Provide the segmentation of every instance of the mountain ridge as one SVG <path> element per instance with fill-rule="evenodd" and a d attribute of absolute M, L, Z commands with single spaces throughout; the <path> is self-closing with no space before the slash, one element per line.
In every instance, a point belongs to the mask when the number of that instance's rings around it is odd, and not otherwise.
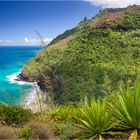
<path fill-rule="evenodd" d="M 97 15 L 89 20 L 86 21 L 88 21 L 90 25 L 88 25 L 92 27 L 90 28 L 112 28 L 114 27 L 110 26 L 109 22 L 113 22 L 119 19 L 120 20 L 126 16 L 127 16 L 127 12 L 131 13 L 140 12 L 140 6 L 138 5 L 132 5 L 134 6 L 130 6 L 126 8 L 106 8 L 98 13 Z M 78 31 L 78 26 L 80 26 L 85 22 L 84 20 L 82 21 L 75 27 L 71 29 L 67 30 L 63 33 L 59 35 L 51 41 L 48 45 L 49 46 L 55 43 L 56 42 L 57 42 L 56 40 L 62 39 L 66 38 L 63 36 L 67 36 L 73 34 L 77 31 Z M 101 18 L 100 21 L 104 20 L 103 21 L 105 22 L 101 23 L 96 21 L 98 19 L 96 18 Z M 118 28 L 121 28 L 120 24 L 119 26 L 118 24 Z M 137 24 L 139 25 L 138 28 L 140 28 L 140 24 Z M 116 27 L 117 29 L 117 24 Z M 103 20 L 102 18 L 103 16 Z M 138 22 L 140 23 L 140 21 Z M 123 27 L 122 28 L 123 30 Z"/>

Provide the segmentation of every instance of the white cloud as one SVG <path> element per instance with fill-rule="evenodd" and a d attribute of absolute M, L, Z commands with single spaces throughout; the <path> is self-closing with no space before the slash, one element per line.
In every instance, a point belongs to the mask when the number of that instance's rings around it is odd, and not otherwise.
<path fill-rule="evenodd" d="M 27 37 L 26 38 L 25 36 L 24 41 L 28 43 L 28 41 L 29 41 Z"/>
<path fill-rule="evenodd" d="M 4 40 L 0 39 L 0 45 L 7 45 L 5 46 L 9 45 L 13 45 L 11 46 L 18 45 L 41 45 L 41 40 L 40 39 L 32 38 L 25 37 L 25 38 L 20 40 L 16 40 L 2 39 Z M 50 40 L 51 42 L 53 38 L 44 38 L 43 40 L 46 45 L 49 43 L 50 43 Z"/>
<path fill-rule="evenodd" d="M 101 6 L 103 8 L 122 8 L 126 7 L 130 5 L 134 5 L 135 4 L 140 5 L 140 0 L 84 0 L 88 2 L 89 2 L 93 5 L 97 6 Z"/>
<path fill-rule="evenodd" d="M 25 43 L 30 44 L 39 44 L 37 45 L 41 44 L 41 40 L 40 39 L 30 38 L 25 37 L 24 39 Z M 51 40 L 52 42 L 52 38 L 43 38 L 43 42 L 46 44 L 50 43 Z"/>
<path fill-rule="evenodd" d="M 11 40 L 4 40 L 0 39 L 0 44 L 6 44 L 14 42 Z"/>

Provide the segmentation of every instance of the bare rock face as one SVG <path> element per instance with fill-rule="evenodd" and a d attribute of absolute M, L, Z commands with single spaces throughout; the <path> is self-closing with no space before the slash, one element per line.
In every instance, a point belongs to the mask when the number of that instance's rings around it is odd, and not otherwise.
<path fill-rule="evenodd" d="M 29 79 L 28 78 L 23 76 L 21 72 L 19 75 L 18 74 L 15 80 L 18 81 L 29 81 Z"/>

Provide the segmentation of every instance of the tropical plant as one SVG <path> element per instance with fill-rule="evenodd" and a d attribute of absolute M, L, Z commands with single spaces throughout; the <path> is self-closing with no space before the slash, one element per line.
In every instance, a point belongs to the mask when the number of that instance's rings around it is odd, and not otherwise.
<path fill-rule="evenodd" d="M 103 136 L 111 134 L 109 135 L 118 134 L 110 130 L 113 128 L 115 120 L 115 118 L 113 118 L 113 114 L 114 112 L 113 108 L 110 108 L 107 103 L 105 98 L 102 102 L 99 98 L 96 103 L 95 99 L 91 99 L 90 104 L 89 104 L 87 100 L 85 100 L 84 105 L 84 106 L 81 110 L 81 117 L 79 118 L 77 118 L 79 122 L 78 121 L 78 125 L 81 129 L 81 132 L 82 138 L 88 138 L 92 139 L 96 138 L 103 139 Z"/>
<path fill-rule="evenodd" d="M 32 136 L 32 132 L 31 128 L 30 128 L 26 126 L 24 127 L 19 131 L 17 133 L 18 138 L 28 138 Z"/>
<path fill-rule="evenodd" d="M 60 107 L 56 105 L 57 106 L 55 106 L 51 108 L 50 107 L 47 109 L 47 113 L 46 114 L 49 121 L 57 121 L 58 120 L 58 116 L 60 108 Z"/>
<path fill-rule="evenodd" d="M 122 129 L 132 131 L 129 138 L 131 139 L 135 139 L 139 136 L 138 135 L 140 128 L 140 87 L 139 82 L 135 82 L 134 87 L 135 88 L 131 88 L 131 87 L 127 82 L 126 86 L 125 84 L 121 84 L 121 86 L 119 88 L 119 92 L 113 96 L 113 101 L 114 105 L 111 107 L 114 108 L 115 106 L 116 110 L 116 114 L 118 117 L 119 123 L 118 125 L 119 129 L 124 130 Z"/>
<path fill-rule="evenodd" d="M 60 106 L 58 114 L 58 121 L 61 121 L 66 122 L 67 120 L 71 120 L 73 116 L 74 110 L 75 108 L 74 107 L 69 105 L 70 106 Z"/>
<path fill-rule="evenodd" d="M 66 122 L 68 120 L 72 120 L 73 116 L 75 112 L 75 107 L 71 106 L 56 106 L 58 105 L 49 107 L 43 112 L 39 114 L 38 115 L 43 117 L 42 120 L 52 122 L 50 121 L 62 122 Z M 43 116 L 42 115 L 43 113 Z"/>

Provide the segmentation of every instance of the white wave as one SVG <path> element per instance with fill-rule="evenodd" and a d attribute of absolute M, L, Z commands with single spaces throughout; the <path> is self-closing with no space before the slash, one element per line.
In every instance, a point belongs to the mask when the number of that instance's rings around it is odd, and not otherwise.
<path fill-rule="evenodd" d="M 25 90 L 23 94 L 25 95 L 23 95 L 24 97 L 24 101 L 22 103 L 24 102 L 27 106 L 31 104 L 33 101 L 33 100 L 37 98 L 37 93 L 35 92 L 39 91 L 37 92 L 41 91 L 39 86 L 38 86 L 36 82 L 35 85 L 32 83 L 31 82 L 19 81 L 15 80 L 19 77 L 17 77 L 21 72 L 22 71 L 18 72 L 17 72 L 10 75 L 6 76 L 7 80 L 11 83 L 15 83 L 19 85 L 31 85 L 32 87 L 26 90 Z"/>
<path fill-rule="evenodd" d="M 24 92 L 24 98 L 25 96 L 24 101 L 24 102 L 26 106 L 30 105 L 33 101 L 34 100 L 37 98 L 37 92 L 41 91 L 40 90 L 39 86 L 36 84 L 32 86 L 33 87 L 29 89 Z M 35 88 L 35 86 L 36 86 L 36 87 Z"/>
<path fill-rule="evenodd" d="M 32 85 L 34 84 L 29 82 L 23 81 L 19 81 L 15 79 L 19 78 L 17 77 L 20 73 L 21 72 L 18 72 L 14 73 L 10 75 L 6 76 L 7 80 L 11 83 L 15 83 L 19 85 Z"/>

